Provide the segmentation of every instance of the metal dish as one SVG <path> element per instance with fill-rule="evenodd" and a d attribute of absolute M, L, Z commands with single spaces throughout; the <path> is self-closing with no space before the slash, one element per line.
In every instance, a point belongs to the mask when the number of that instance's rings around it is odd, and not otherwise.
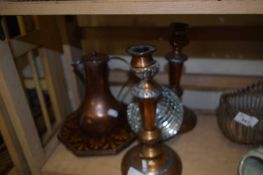
<path fill-rule="evenodd" d="M 248 87 L 235 92 L 223 94 L 220 99 L 220 104 L 217 113 L 218 124 L 224 135 L 233 141 L 240 143 L 247 144 L 263 144 L 263 82 L 259 82 Z M 249 118 L 248 119 L 252 118 L 258 122 L 254 126 L 250 126 L 237 121 L 235 116 L 240 112 Z"/>

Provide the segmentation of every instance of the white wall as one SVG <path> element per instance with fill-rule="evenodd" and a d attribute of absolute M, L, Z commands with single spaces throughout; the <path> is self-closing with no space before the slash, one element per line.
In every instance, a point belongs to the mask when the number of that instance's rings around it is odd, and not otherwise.
<path fill-rule="evenodd" d="M 230 59 L 220 58 L 216 59 L 198 58 L 189 58 L 185 65 L 185 73 L 211 74 L 231 75 L 258 76 L 263 76 L 263 61 L 261 60 L 245 59 L 247 60 L 237 59 Z M 190 107 L 195 109 L 210 110 L 215 110 L 218 106 L 220 95 L 224 92 L 218 91 L 195 91 L 185 90 L 182 99 L 183 103 Z M 110 61 L 109 65 L 110 69 L 122 69 L 127 70 L 127 66 L 125 64 L 118 61 Z M 164 58 L 160 57 L 154 57 L 161 65 L 160 72 L 167 72 L 167 62 Z M 112 92 L 116 95 L 121 87 L 112 86 L 111 88 Z M 126 102 L 130 101 L 130 94 L 125 99 Z M 125 59 L 130 60 L 130 56 L 124 56 Z"/>
<path fill-rule="evenodd" d="M 237 59 L 230 59 L 220 58 L 216 59 L 198 58 L 189 58 L 185 64 L 185 73 L 210 74 L 238 75 L 251 76 L 263 76 L 263 61 L 261 60 L 245 59 L 247 60 Z M 220 95 L 224 92 L 216 91 L 195 91 L 185 90 L 182 99 L 183 103 L 190 107 L 195 109 L 210 110 L 215 110 L 218 106 Z M 113 60 L 109 62 L 109 67 L 111 70 L 116 69 L 128 70 L 128 66 L 124 63 L 117 60 Z M 167 61 L 162 57 L 154 57 L 160 64 L 160 72 L 167 72 Z M 42 66 L 38 57 L 36 60 L 40 76 L 43 77 L 44 75 Z M 128 103 L 131 99 L 131 95 L 125 89 L 124 93 L 127 93 L 123 100 Z M 120 86 L 112 86 L 111 89 L 114 95 L 118 94 Z M 30 67 L 26 67 L 24 71 L 25 76 L 31 77 L 31 72 L 29 68 Z M 130 61 L 130 56 L 119 56 L 124 58 L 128 61 Z M 71 99 L 72 95 L 71 89 L 68 89 Z M 66 79 L 68 78 L 66 75 Z"/>

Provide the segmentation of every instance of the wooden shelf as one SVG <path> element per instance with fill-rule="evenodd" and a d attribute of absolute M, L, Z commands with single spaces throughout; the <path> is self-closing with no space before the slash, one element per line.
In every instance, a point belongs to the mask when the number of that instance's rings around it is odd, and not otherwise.
<path fill-rule="evenodd" d="M 81 0 L 74 1 L 69 1 L 4 1 L 0 1 L 0 15 L 43 15 L 52 14 L 56 15 L 65 14 L 76 14 L 74 15 L 83 14 L 108 14 L 176 14 L 263 14 L 263 1 L 261 0 L 191 0 L 87 0 L 79 1 Z"/>
<path fill-rule="evenodd" d="M 239 163 L 242 157 L 248 150 L 252 148 L 251 146 L 240 145 L 232 142 L 225 138 L 219 129 L 214 115 L 202 115 L 198 114 L 198 122 L 196 127 L 193 131 L 177 137 L 169 141 L 167 144 L 177 151 L 182 160 L 183 166 L 183 175 L 193 175 L 191 174 L 200 175 L 223 175 L 221 174 L 230 175 L 237 175 Z M 87 175 L 91 174 L 94 175 L 109 174 L 120 175 L 120 168 L 121 160 L 124 154 L 128 149 L 115 156 L 92 157 L 80 158 L 76 157 L 61 144 L 60 144 L 46 163 L 42 170 L 43 175 Z"/>

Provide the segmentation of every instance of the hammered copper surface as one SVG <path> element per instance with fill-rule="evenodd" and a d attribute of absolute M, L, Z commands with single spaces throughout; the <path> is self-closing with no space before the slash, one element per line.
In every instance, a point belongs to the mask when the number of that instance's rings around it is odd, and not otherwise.
<path fill-rule="evenodd" d="M 110 91 L 109 87 L 108 78 L 108 72 L 109 72 L 107 63 L 109 59 L 107 55 L 96 53 L 92 53 L 87 55 L 82 58 L 82 63 L 84 67 L 85 73 L 85 95 L 84 100 L 78 110 L 80 117 L 80 127 L 86 135 L 91 137 L 102 136 L 106 135 L 110 133 L 114 130 L 119 128 L 121 123 L 120 124 L 121 118 L 125 117 L 122 111 L 123 109 L 120 102 L 115 99 Z"/>

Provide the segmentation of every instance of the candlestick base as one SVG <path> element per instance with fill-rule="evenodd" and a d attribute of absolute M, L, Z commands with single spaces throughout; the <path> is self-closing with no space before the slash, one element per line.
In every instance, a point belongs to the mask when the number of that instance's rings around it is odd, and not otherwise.
<path fill-rule="evenodd" d="M 182 163 L 180 158 L 174 150 L 165 145 L 161 145 L 163 151 L 161 155 L 155 158 L 150 159 L 146 159 L 141 156 L 141 146 L 139 145 L 132 148 L 132 149 L 127 152 L 122 160 L 121 169 L 122 175 L 127 175 L 137 172 L 137 174 L 148 175 L 181 175 L 182 171 Z"/>
<path fill-rule="evenodd" d="M 195 128 L 195 127 L 197 123 L 197 117 L 195 113 L 192 111 L 194 110 L 192 110 L 186 106 L 184 106 L 184 114 L 183 121 L 181 127 L 179 131 L 179 134 L 185 133 L 190 131 Z"/>

